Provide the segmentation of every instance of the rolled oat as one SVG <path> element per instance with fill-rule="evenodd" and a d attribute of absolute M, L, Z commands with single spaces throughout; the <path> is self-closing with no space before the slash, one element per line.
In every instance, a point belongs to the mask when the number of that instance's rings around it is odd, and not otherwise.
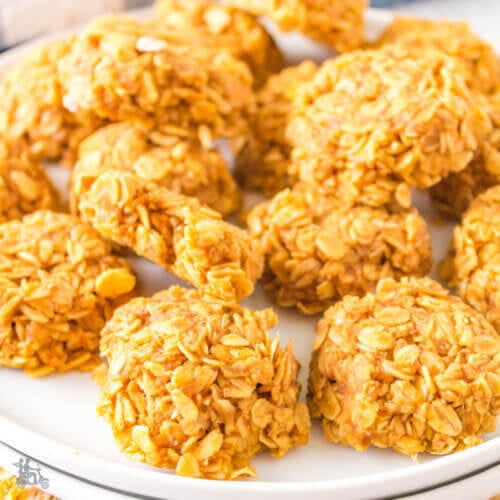
<path fill-rule="evenodd" d="M 230 0 L 230 3 L 247 10 L 257 15 L 266 15 L 273 19 L 282 30 L 289 31 L 299 31 L 320 43 L 325 44 L 341 52 L 352 50 L 362 45 L 364 41 L 364 31 L 365 25 L 364 16 L 367 0 Z"/>
<path fill-rule="evenodd" d="M 242 60 L 248 64 L 254 76 L 256 85 L 260 86 L 270 75 L 280 70 L 283 65 L 283 56 L 274 41 L 255 16 L 241 9 L 208 0 L 156 0 L 156 16 L 159 22 L 175 30 L 179 37 L 185 37 L 190 44 L 196 43 L 202 46 L 208 46 L 218 51 L 227 51 L 237 58 Z"/>
<path fill-rule="evenodd" d="M 256 95 L 257 104 L 256 113 L 250 119 L 251 126 L 247 144 L 237 153 L 235 176 L 246 189 L 262 189 L 266 195 L 272 196 L 281 190 L 294 185 L 298 177 L 290 161 L 291 147 L 285 136 L 285 132 L 291 111 L 294 92 L 298 85 L 310 81 L 318 69 L 316 64 L 311 61 L 305 61 L 296 66 L 289 67 L 270 77 Z"/>
<path fill-rule="evenodd" d="M 294 159 L 298 164 L 301 179 L 321 186 L 323 190 L 336 192 L 339 176 L 368 179 L 361 183 L 361 192 L 372 188 L 378 178 L 400 180 L 420 188 L 429 187 L 451 173 L 463 170 L 472 159 L 482 140 L 491 132 L 492 124 L 482 100 L 478 100 L 467 87 L 455 59 L 430 50 L 416 59 L 403 46 L 389 46 L 383 49 L 361 51 L 341 56 L 325 63 L 310 83 L 299 87 L 294 104 L 294 112 L 287 132 L 288 140 L 295 146 Z M 393 181 L 389 187 L 396 193 L 400 187 Z"/>
<path fill-rule="evenodd" d="M 53 208 L 57 205 L 58 199 L 57 193 L 46 176 L 42 167 L 37 161 L 33 159 L 26 149 L 18 144 L 15 148 L 8 146 L 4 140 L 0 140 L 0 223 L 15 219 L 19 219 L 25 214 L 33 212 L 39 209 L 46 209 Z"/>
<path fill-rule="evenodd" d="M 461 224 L 455 227 L 453 238 L 454 261 L 452 283 L 457 289 L 461 297 L 474 308 L 485 315 L 488 320 L 500 331 L 500 186 L 495 186 L 480 194 L 472 203 L 463 216 Z"/>
<path fill-rule="evenodd" d="M 245 116 L 253 106 L 252 76 L 246 64 L 235 59 L 226 52 L 218 52 L 204 46 L 181 43 L 175 32 L 151 23 L 143 23 L 125 16 L 104 16 L 91 23 L 76 39 L 69 54 L 59 62 L 59 75 L 65 89 L 64 100 L 66 107 L 92 111 L 100 117 L 115 121 L 126 120 L 139 121 L 168 133 L 172 126 L 191 131 L 208 148 L 218 136 L 233 138 L 245 133 L 247 127 Z"/>
<path fill-rule="evenodd" d="M 255 238 L 261 241 L 265 255 L 265 269 L 263 277 L 263 286 L 279 305 L 287 307 L 293 306 L 310 315 L 322 311 L 346 295 L 362 295 L 374 289 L 380 279 L 388 277 L 398 278 L 405 275 L 424 276 L 431 268 L 430 239 L 426 223 L 414 208 L 393 213 L 386 209 L 363 206 L 346 206 L 318 195 L 315 190 L 298 185 L 292 190 L 285 190 L 276 195 L 273 199 L 254 208 L 248 218 L 249 233 Z"/>
<path fill-rule="evenodd" d="M 493 48 L 471 32 L 467 22 L 445 21 L 441 20 L 437 21 L 432 20 L 397 16 L 374 45 L 379 47 L 395 43 L 402 44 L 417 55 L 430 49 L 436 49 L 459 60 L 467 85 L 482 92 L 491 92 L 497 85 L 500 73 L 500 66 Z"/>
<path fill-rule="evenodd" d="M 312 417 L 321 418 L 326 438 L 333 442 L 348 445 L 360 450 L 373 446 L 384 448 L 390 447 L 401 453 L 414 456 L 420 453 L 446 454 L 481 444 L 481 434 L 494 431 L 500 410 L 500 337 L 491 325 L 478 313 L 430 279 L 402 279 L 399 283 L 389 279 L 380 282 L 375 293 L 361 298 L 347 297 L 328 310 L 318 324 L 309 379 L 309 402 Z"/>
<path fill-rule="evenodd" d="M 118 244 L 131 248 L 138 254 L 155 262 L 206 293 L 228 301 L 239 300 L 251 294 L 255 283 L 262 273 L 263 261 L 261 248 L 257 241 L 253 241 L 245 231 L 222 220 L 220 214 L 201 204 L 197 199 L 176 193 L 154 182 L 146 182 L 133 172 L 110 170 L 87 182 L 83 179 L 73 182 L 75 210 L 83 220 L 91 225 L 104 237 Z"/>
<path fill-rule="evenodd" d="M 67 110 L 63 105 L 63 92 L 57 70 L 57 62 L 71 51 L 72 39 L 40 46 L 30 50 L 20 61 L 7 71 L 0 82 L 0 93 L 2 97 L 0 104 L 0 134 L 9 142 L 20 142 L 26 145 L 32 155 L 39 159 L 61 159 L 67 165 L 73 164 L 78 146 L 82 139 L 102 125 L 102 121 L 92 113 L 79 110 Z"/>
<path fill-rule="evenodd" d="M 434 186 L 430 190 L 430 198 L 434 206 L 443 214 L 459 219 L 462 215 L 469 207 L 472 201 L 481 193 L 500 182 L 500 171 L 488 170 L 488 164 L 484 154 L 478 153 L 464 171 L 450 175 Z"/>
<path fill-rule="evenodd" d="M 430 197 L 434 206 L 444 214 L 457 218 L 461 217 L 475 197 L 489 188 L 500 183 L 500 92 L 498 88 L 494 93 L 482 98 L 485 102 L 493 127 L 491 132 L 484 141 L 472 161 L 463 171 L 449 175 L 430 189 Z"/>
<path fill-rule="evenodd" d="M 222 155 L 215 149 L 205 150 L 197 140 L 185 137 L 190 133 L 179 130 L 176 135 L 144 130 L 129 122 L 110 125 L 99 130 L 83 142 L 79 150 L 79 158 L 72 176 L 73 187 L 72 194 L 76 199 L 72 199 L 72 206 L 77 206 L 79 193 L 85 192 L 86 186 L 90 185 L 102 174 L 109 171 L 129 172 L 137 176 L 142 182 L 164 187 L 175 192 L 195 197 L 202 203 L 207 205 L 225 216 L 237 210 L 241 203 L 241 194 L 227 167 Z"/>
<path fill-rule="evenodd" d="M 135 285 L 135 279 L 126 260 L 112 255 L 110 245 L 102 240 L 96 231 L 82 223 L 74 216 L 47 211 L 39 211 L 24 217 L 21 221 L 13 221 L 0 225 L 0 365 L 23 369 L 29 374 L 36 376 L 46 375 L 55 371 L 67 371 L 72 369 L 87 370 L 93 368 L 98 360 L 99 333 L 115 307 L 128 298 Z"/>
<path fill-rule="evenodd" d="M 270 449 L 272 456 L 280 457 L 297 444 L 307 444 L 310 422 L 306 405 L 297 401 L 300 390 L 297 380 L 298 364 L 289 345 L 283 350 L 279 345 L 279 335 L 271 339 L 268 331 L 277 324 L 277 316 L 272 310 L 252 311 L 236 304 L 228 305 L 215 299 L 202 296 L 199 291 L 173 287 L 150 298 L 138 298 L 119 308 L 102 332 L 101 351 L 108 364 L 97 377 L 102 385 L 98 411 L 110 424 L 120 448 L 131 458 L 158 467 L 175 468 L 178 475 L 218 479 L 235 479 L 256 474 L 249 460 L 262 450 Z"/>

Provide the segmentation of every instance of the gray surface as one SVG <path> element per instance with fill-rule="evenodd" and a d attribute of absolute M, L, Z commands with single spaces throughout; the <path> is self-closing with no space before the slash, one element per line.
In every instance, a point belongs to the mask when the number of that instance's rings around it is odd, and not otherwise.
<path fill-rule="evenodd" d="M 500 44 L 500 34 L 499 30 L 500 22 L 500 0 L 424 0 L 392 6 L 392 10 L 399 12 L 405 12 L 420 16 L 461 20 L 466 19 L 476 33 L 492 43 Z"/>
<path fill-rule="evenodd" d="M 389 8 L 392 6 L 399 4 L 409 3 L 414 1 L 416 0 L 371 0 L 370 5 L 373 7 L 385 7 Z"/>

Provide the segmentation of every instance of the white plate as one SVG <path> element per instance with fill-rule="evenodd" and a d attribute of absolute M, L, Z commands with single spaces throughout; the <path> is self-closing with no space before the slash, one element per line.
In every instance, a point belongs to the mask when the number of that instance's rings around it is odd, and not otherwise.
<path fill-rule="evenodd" d="M 228 483 L 178 477 L 170 471 L 156 469 L 130 461 L 118 451 L 108 426 L 94 414 L 98 391 L 89 374 L 74 373 L 33 380 L 17 370 L 0 369 L 0 440 L 32 457 L 55 468 L 102 485 L 138 495 L 172 499 L 213 498 L 219 500 L 238 498 L 242 500 L 260 498 L 286 499 L 319 498 L 369 498 L 402 496 L 447 482 L 490 466 L 500 459 L 500 432 L 485 437 L 485 443 L 475 448 L 445 457 L 422 456 L 420 464 L 413 463 L 410 458 L 389 450 L 371 449 L 363 454 L 350 448 L 331 444 L 324 439 L 318 423 L 314 423 L 309 445 L 295 449 L 280 461 L 263 454 L 253 460 L 259 479 Z M 305 387 L 316 318 L 306 317 L 292 310 L 279 309 L 279 329 L 284 344 L 293 338 L 296 355 L 302 364 L 301 381 Z M 144 294 L 148 294 L 167 287 L 176 281 L 172 276 L 142 259 L 134 259 L 134 265 L 141 279 Z M 308 56 L 321 61 L 328 52 L 298 35 L 278 35 L 279 43 L 292 60 Z M 434 226 L 430 223 L 435 263 L 445 254 L 450 239 L 451 226 Z M 373 37 L 391 20 L 391 13 L 370 10 L 368 14 L 369 35 Z M 248 307 L 261 308 L 272 305 L 259 288 L 245 303 Z M 416 195 L 417 204 L 426 218 L 431 221 L 432 211 L 424 197 Z M 15 60 L 23 48 L 0 57 L 0 71 Z M 65 185 L 68 171 L 52 168 L 51 173 L 61 187 Z"/>

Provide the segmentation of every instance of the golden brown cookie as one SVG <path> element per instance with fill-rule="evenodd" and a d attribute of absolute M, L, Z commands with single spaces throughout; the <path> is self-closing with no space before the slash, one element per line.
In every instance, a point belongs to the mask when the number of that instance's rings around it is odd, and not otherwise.
<path fill-rule="evenodd" d="M 104 123 L 91 112 L 79 110 L 74 113 L 67 110 L 63 104 L 63 91 L 58 74 L 57 63 L 71 51 L 73 39 L 51 43 L 33 48 L 5 73 L 0 83 L 0 134 L 9 142 L 20 142 L 26 145 L 32 155 L 39 159 L 61 159 L 67 165 L 73 165 L 79 142 Z"/>
<path fill-rule="evenodd" d="M 362 295 L 374 289 L 380 279 L 388 277 L 399 278 L 406 275 L 423 276 L 431 269 L 430 239 L 426 223 L 415 209 L 409 209 L 393 213 L 387 209 L 364 206 L 345 206 L 319 196 L 315 190 L 298 185 L 292 190 L 283 190 L 270 201 L 259 205 L 250 212 L 248 223 L 250 235 L 262 242 L 265 255 L 264 288 L 282 307 L 294 306 L 308 314 L 313 314 L 324 310 L 346 295 Z"/>
<path fill-rule="evenodd" d="M 143 181 L 136 173 L 110 170 L 87 182 L 73 182 L 74 197 L 77 202 L 74 207 L 75 211 L 104 237 L 116 243 L 133 249 L 137 254 L 155 262 L 206 293 L 225 301 L 239 300 L 251 294 L 255 283 L 262 273 L 263 262 L 261 249 L 258 241 L 253 241 L 245 231 L 224 221 L 220 214 L 201 204 L 197 199 L 176 193 L 158 184 Z"/>
<path fill-rule="evenodd" d="M 480 194 L 472 203 L 467 211 L 463 215 L 461 224 L 455 227 L 453 241 L 454 261 L 452 283 L 456 287 L 459 294 L 466 302 L 483 314 L 500 331 L 500 190 L 500 186 L 495 186 Z"/>
<path fill-rule="evenodd" d="M 259 22 L 256 17 L 242 9 L 208 0 L 157 0 L 155 7 L 156 18 L 160 24 L 168 27 L 176 32 L 178 37 L 186 43 L 209 47 L 217 51 L 226 51 L 248 64 L 255 78 L 255 83 L 258 87 L 272 74 L 280 70 L 283 65 L 283 56 L 273 39 Z"/>
<path fill-rule="evenodd" d="M 497 88 L 494 93 L 480 98 L 485 102 L 493 127 L 491 133 L 486 137 L 472 160 L 465 169 L 460 172 L 451 174 L 430 189 L 430 198 L 434 206 L 442 213 L 459 219 L 478 195 L 487 189 L 500 183 L 500 92 Z"/>
<path fill-rule="evenodd" d="M 256 475 L 249 460 L 262 450 L 270 450 L 273 456 L 280 457 L 297 444 L 307 444 L 310 424 L 307 406 L 297 401 L 300 391 L 297 380 L 298 364 L 289 345 L 283 350 L 279 344 L 279 335 L 272 340 L 268 331 L 277 324 L 277 316 L 272 310 L 254 311 L 235 304 L 226 305 L 217 300 L 204 297 L 198 291 L 173 287 L 150 298 L 138 298 L 119 308 L 103 330 L 101 351 L 107 362 L 106 368 L 97 377 L 102 385 L 98 411 L 110 424 L 120 448 L 131 458 L 158 467 L 175 468 L 178 475 L 216 479 L 232 479 Z"/>
<path fill-rule="evenodd" d="M 376 293 L 360 298 L 348 296 L 328 310 L 318 324 L 309 379 L 309 403 L 312 416 L 321 418 L 326 438 L 333 442 L 351 446 L 364 451 L 370 446 L 385 448 L 390 447 L 401 453 L 414 456 L 420 453 L 446 454 L 481 444 L 481 434 L 494 431 L 500 410 L 500 337 L 484 317 L 430 279 L 402 279 L 399 283 L 390 279 L 379 282 Z"/>
<path fill-rule="evenodd" d="M 232 4 L 258 15 L 265 15 L 273 19 L 283 31 L 299 31 L 317 42 L 327 45 L 341 52 L 352 50 L 359 47 L 364 43 L 365 11 L 367 0 L 230 0 Z"/>
<path fill-rule="evenodd" d="M 24 147 L 14 148 L 7 146 L 6 141 L 0 140 L 0 223 L 15 219 L 19 219 L 24 215 L 40 209 L 54 209 L 58 202 L 58 196 L 42 167 L 27 151 Z"/>
<path fill-rule="evenodd" d="M 100 331 L 116 306 L 128 298 L 135 285 L 135 279 L 126 260 L 112 255 L 110 244 L 101 239 L 97 232 L 73 216 L 49 211 L 39 211 L 24 217 L 21 221 L 13 221 L 0 225 L 0 365 L 23 369 L 29 374 L 37 376 L 46 375 L 55 371 L 67 371 L 72 369 L 87 370 L 94 367 L 99 358 L 98 348 Z"/>
<path fill-rule="evenodd" d="M 310 83 L 302 86 L 297 91 L 292 118 L 287 133 L 288 138 L 295 147 L 294 154 L 302 180 L 315 184 L 323 190 L 337 194 L 339 183 L 349 186 L 349 177 L 354 179 L 354 200 L 347 198 L 346 203 L 356 202 L 377 184 L 377 179 L 391 180 L 388 193 L 382 193 L 380 203 L 372 199 L 372 204 L 384 204 L 388 197 L 398 198 L 399 180 L 419 188 L 430 187 L 451 173 L 463 170 L 472 159 L 483 139 L 491 132 L 492 125 L 482 99 L 477 99 L 466 86 L 455 59 L 430 51 L 418 58 L 413 57 L 403 46 L 389 46 L 383 49 L 360 51 L 341 56 L 325 63 Z"/>
<path fill-rule="evenodd" d="M 375 45 L 379 47 L 396 43 L 404 45 L 418 56 L 430 49 L 436 49 L 450 56 L 457 58 L 462 69 L 466 82 L 469 86 L 482 92 L 491 92 L 497 84 L 500 76 L 500 66 L 496 55 L 492 47 L 470 31 L 468 23 L 464 22 L 433 20 L 397 16 L 394 20 L 386 29 Z"/>
<path fill-rule="evenodd" d="M 487 157 L 481 152 L 475 156 L 466 169 L 458 173 L 452 174 L 445 178 L 439 183 L 431 188 L 429 192 L 432 203 L 442 214 L 458 219 L 460 219 L 462 215 L 469 207 L 472 201 L 481 193 L 500 182 L 500 169 L 496 170 L 500 165 L 497 161 L 488 164 Z M 494 155 L 496 158 L 497 154 L 495 151 Z"/>
<path fill-rule="evenodd" d="M 178 40 L 176 33 L 151 23 L 144 23 L 125 16 L 104 16 L 91 23 L 76 39 L 69 54 L 59 62 L 59 74 L 65 89 L 63 101 L 67 109 L 92 111 L 100 117 L 114 121 L 126 120 L 139 121 L 160 129 L 174 126 L 192 131 L 192 135 L 199 138 L 203 145 L 209 147 L 213 140 L 221 136 L 233 138 L 245 133 L 247 127 L 245 117 L 252 109 L 254 102 L 251 73 L 246 64 L 236 59 L 227 52 L 217 52 L 205 46 L 186 44 Z"/>
<path fill-rule="evenodd" d="M 78 194 L 94 181 L 100 175 L 108 171 L 129 172 L 135 175 L 144 183 L 153 183 L 175 192 L 195 197 L 202 203 L 209 206 L 225 216 L 236 211 L 241 205 L 241 194 L 229 171 L 222 155 L 215 149 L 208 150 L 202 147 L 198 140 L 186 137 L 190 132 L 179 130 L 174 134 L 167 134 L 157 131 L 144 130 L 129 122 L 123 122 L 110 125 L 99 130 L 82 143 L 79 150 L 79 158 L 72 176 L 73 185 L 72 194 L 76 199 L 71 200 L 75 207 L 78 202 Z"/>
<path fill-rule="evenodd" d="M 238 180 L 245 188 L 262 190 L 266 195 L 271 196 L 283 189 L 293 186 L 297 181 L 298 177 L 290 161 L 291 147 L 285 135 L 292 107 L 293 96 L 296 89 L 300 84 L 310 81 L 318 70 L 317 65 L 311 61 L 305 61 L 296 66 L 289 67 L 270 77 L 256 95 L 257 101 L 256 113 L 250 119 L 251 126 L 247 144 L 236 154 L 236 165 L 235 174 Z"/>

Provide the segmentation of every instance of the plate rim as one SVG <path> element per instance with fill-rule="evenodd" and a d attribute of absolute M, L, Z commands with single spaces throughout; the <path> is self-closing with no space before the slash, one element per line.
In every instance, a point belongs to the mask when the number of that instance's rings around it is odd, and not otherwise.
<path fill-rule="evenodd" d="M 305 495 L 327 496 L 333 494 L 362 495 L 356 498 L 402 497 L 413 494 L 417 491 L 437 488 L 446 483 L 459 480 L 464 476 L 480 474 L 484 469 L 496 466 L 500 461 L 500 436 L 472 448 L 442 457 L 437 460 L 388 472 L 379 472 L 363 476 L 331 480 L 280 482 L 252 480 L 242 481 L 221 481 L 181 477 L 162 469 L 135 467 L 138 463 L 131 460 L 130 464 L 115 463 L 88 453 L 74 450 L 71 446 L 51 439 L 18 423 L 7 417 L 0 415 L 1 442 L 17 450 L 29 450 L 28 454 L 52 467 L 81 479 L 94 482 L 105 487 L 117 489 L 136 495 L 149 495 L 157 498 L 159 489 L 170 486 L 184 498 L 196 498 L 192 495 L 203 494 L 206 498 L 233 499 L 236 492 L 241 500 L 254 499 L 256 494 L 279 495 L 286 494 L 287 499 L 303 499 Z M 124 491 L 122 486 L 127 484 L 130 474 L 134 474 L 134 482 L 141 483 Z M 473 460 L 476 464 L 472 471 L 466 466 Z M 421 483 L 422 476 L 430 478 Z M 169 498 L 181 498 L 177 495 Z"/>
<path fill-rule="evenodd" d="M 128 464 L 116 463 L 85 452 L 76 452 L 71 446 L 49 438 L 0 414 L 0 442 L 17 450 L 27 450 L 33 458 L 67 474 L 103 487 L 129 492 L 122 487 L 127 484 L 132 474 L 136 483 L 129 493 L 137 496 L 148 495 L 158 498 L 158 487 L 166 491 L 170 485 L 175 498 L 197 498 L 193 495 L 202 495 L 206 498 L 233 499 L 236 492 L 240 496 L 239 500 L 254 499 L 256 494 L 285 495 L 288 500 L 303 499 L 305 495 L 326 498 L 333 494 L 357 495 L 361 497 L 400 497 L 414 494 L 419 488 L 426 490 L 440 487 L 445 483 L 461 480 L 464 476 L 480 474 L 484 469 L 496 466 L 500 461 L 500 436 L 474 447 L 418 466 L 340 479 L 282 482 L 257 480 L 239 481 L 220 481 L 181 477 L 161 469 L 139 468 L 133 460 Z M 0 54 L 0 74 L 27 50 L 40 44 L 56 40 L 82 31 L 84 24 L 64 30 L 60 30 L 45 36 L 34 38 Z M 368 26 L 386 26 L 395 15 L 394 11 L 370 8 L 366 12 L 366 22 Z M 150 8 L 128 10 L 126 14 L 139 18 L 151 12 Z M 473 461 L 477 463 L 473 470 L 467 470 L 467 464 Z M 420 487 L 413 486 L 417 480 Z"/>

